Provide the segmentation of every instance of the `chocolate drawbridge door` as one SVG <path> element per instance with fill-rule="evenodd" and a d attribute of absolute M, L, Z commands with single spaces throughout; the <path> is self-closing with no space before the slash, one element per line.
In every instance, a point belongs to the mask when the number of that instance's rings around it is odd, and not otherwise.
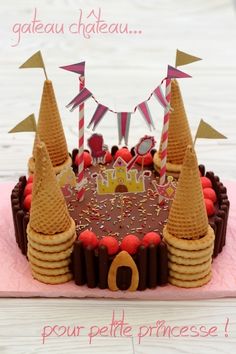
<path fill-rule="evenodd" d="M 125 290 L 134 291 L 138 288 L 139 278 L 139 273 L 136 265 L 134 261 L 130 255 L 125 251 L 121 251 L 113 260 L 110 267 L 108 275 L 108 285 L 109 289 L 114 291 L 121 290 Z"/>

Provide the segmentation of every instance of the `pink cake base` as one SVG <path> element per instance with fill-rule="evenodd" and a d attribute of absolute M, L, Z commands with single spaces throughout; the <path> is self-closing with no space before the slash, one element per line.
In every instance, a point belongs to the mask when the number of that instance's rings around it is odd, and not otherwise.
<path fill-rule="evenodd" d="M 209 299 L 227 297 L 236 297 L 236 263 L 235 259 L 236 251 L 236 182 L 228 182 L 223 184 L 227 187 L 228 195 L 231 204 L 228 224 L 226 245 L 220 255 L 213 261 L 213 277 L 210 283 L 200 288 L 192 289 L 184 289 L 175 287 L 170 285 L 149 290 L 132 292 L 122 291 L 113 292 L 108 290 L 94 289 L 90 289 L 85 286 L 80 287 L 75 285 L 73 281 L 60 285 L 46 285 L 39 282 L 32 278 L 29 265 L 26 259 L 21 253 L 15 241 L 10 200 L 10 195 L 15 183 L 8 183 L 0 184 L 0 264 L 0 297 L 57 297 L 78 298 L 91 297 L 101 298 L 153 300 L 180 300 Z"/>

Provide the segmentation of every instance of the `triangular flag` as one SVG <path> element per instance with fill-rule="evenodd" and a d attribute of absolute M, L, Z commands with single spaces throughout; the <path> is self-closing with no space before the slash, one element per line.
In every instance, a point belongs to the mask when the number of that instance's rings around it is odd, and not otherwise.
<path fill-rule="evenodd" d="M 146 101 L 145 101 L 141 103 L 137 106 L 137 107 L 142 115 L 150 130 L 151 132 L 151 128 L 152 126 L 154 130 L 155 129 L 153 121 L 148 105 Z"/>
<path fill-rule="evenodd" d="M 197 61 L 202 60 L 201 58 L 197 57 L 181 51 L 177 49 L 176 54 L 176 62 L 175 67 L 184 65 Z"/>
<path fill-rule="evenodd" d="M 65 69 L 65 70 L 73 72 L 84 76 L 85 66 L 85 62 L 81 62 L 79 63 L 73 64 L 65 66 L 60 66 L 60 68 Z"/>
<path fill-rule="evenodd" d="M 34 54 L 19 67 L 20 68 L 43 68 L 46 80 L 48 80 L 48 79 L 44 63 L 42 56 L 41 51 L 39 51 Z"/>
<path fill-rule="evenodd" d="M 92 118 L 89 123 L 88 127 L 86 128 L 90 128 L 91 125 L 94 124 L 93 128 L 93 132 L 94 131 L 98 124 L 101 120 L 107 111 L 108 109 L 109 108 L 101 104 L 98 104 L 98 105 L 94 114 Z"/>
<path fill-rule="evenodd" d="M 77 107 L 87 100 L 88 98 L 92 96 L 92 92 L 91 92 L 86 88 L 84 88 L 77 96 L 73 98 L 73 100 L 66 106 L 68 109 L 71 105 L 73 107 L 70 110 L 71 112 Z"/>
<path fill-rule="evenodd" d="M 19 67 L 20 68 L 45 68 L 42 56 L 41 51 L 39 51 L 34 54 Z"/>
<path fill-rule="evenodd" d="M 36 132 L 37 128 L 36 127 L 36 123 L 34 114 L 32 114 L 30 115 L 19 123 L 12 129 L 7 133 L 27 132 Z"/>
<path fill-rule="evenodd" d="M 120 145 L 123 139 L 125 140 L 125 144 L 128 145 L 128 140 L 130 124 L 131 114 L 133 113 L 129 112 L 119 112 L 118 114 L 117 112 L 118 128 L 119 139 L 119 143 Z"/>
<path fill-rule="evenodd" d="M 210 125 L 207 123 L 202 119 L 201 118 L 195 137 L 194 142 L 195 144 L 196 139 L 202 138 L 205 139 L 227 139 L 227 137 L 222 134 L 215 129 Z"/>
<path fill-rule="evenodd" d="M 167 77 L 168 79 L 179 78 L 190 78 L 191 76 L 169 65 L 168 66 Z"/>
<path fill-rule="evenodd" d="M 165 109 L 169 108 L 170 110 L 170 103 L 167 101 L 165 96 L 162 90 L 161 85 L 160 85 L 153 91 L 155 92 L 153 92 L 156 98 L 159 102 L 164 108 Z"/>

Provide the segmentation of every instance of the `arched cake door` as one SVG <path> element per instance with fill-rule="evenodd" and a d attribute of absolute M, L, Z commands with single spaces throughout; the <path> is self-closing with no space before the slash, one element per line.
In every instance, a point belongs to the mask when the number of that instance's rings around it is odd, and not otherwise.
<path fill-rule="evenodd" d="M 115 291 L 119 290 L 117 279 L 117 273 L 121 272 L 122 273 L 123 271 L 127 273 L 127 267 L 130 269 L 131 273 L 130 286 L 126 289 L 129 291 L 136 291 L 138 287 L 139 279 L 139 273 L 136 265 L 133 259 L 129 254 L 129 253 L 125 251 L 120 251 L 117 255 L 113 260 L 110 267 L 108 275 L 108 285 L 109 289 Z M 130 278 L 129 276 L 128 274 L 128 278 Z"/>
<path fill-rule="evenodd" d="M 125 185 L 121 184 L 119 184 L 115 189 L 115 193 L 127 193 L 128 191 L 127 187 Z"/>

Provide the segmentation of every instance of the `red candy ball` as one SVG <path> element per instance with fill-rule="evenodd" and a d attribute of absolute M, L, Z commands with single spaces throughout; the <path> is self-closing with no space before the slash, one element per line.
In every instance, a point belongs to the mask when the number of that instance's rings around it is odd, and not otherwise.
<path fill-rule="evenodd" d="M 33 183 L 27 183 L 25 188 L 24 191 L 24 196 L 26 196 L 30 194 L 32 194 L 32 189 Z"/>
<path fill-rule="evenodd" d="M 153 161 L 153 158 L 150 152 L 149 153 L 143 156 L 144 157 L 140 156 L 138 157 L 136 161 L 137 164 L 142 165 L 142 159 L 144 159 L 144 163 L 143 164 L 144 166 L 148 166 L 152 165 Z"/>
<path fill-rule="evenodd" d="M 120 248 L 121 246 L 121 250 L 127 251 L 128 253 L 132 255 L 136 253 L 139 246 L 140 246 L 141 242 L 137 236 L 133 235 L 128 235 L 126 236 L 125 236 L 121 243 Z"/>
<path fill-rule="evenodd" d="M 204 199 L 207 213 L 208 216 L 211 216 L 215 214 L 215 208 L 213 203 L 212 200 L 206 198 Z"/>
<path fill-rule="evenodd" d="M 28 211 L 30 210 L 31 206 L 32 199 L 32 195 L 30 194 L 29 194 L 24 198 L 23 205 L 24 209 Z"/>
<path fill-rule="evenodd" d="M 112 156 L 110 152 L 108 150 L 105 155 L 105 163 L 111 163 L 112 161 Z"/>
<path fill-rule="evenodd" d="M 132 158 L 132 154 L 130 152 L 127 148 L 122 148 L 118 150 L 115 155 L 115 160 L 119 157 L 121 157 L 125 162 L 129 162 Z"/>
<path fill-rule="evenodd" d="M 203 189 L 204 198 L 212 200 L 213 203 L 215 203 L 217 199 L 217 197 L 215 191 L 211 188 L 208 187 Z"/>
<path fill-rule="evenodd" d="M 202 177 L 200 177 L 202 186 L 202 188 L 210 188 L 212 187 L 212 183 L 210 179 L 204 176 Z"/>
<path fill-rule="evenodd" d="M 118 241 L 115 237 L 111 236 L 106 236 L 99 241 L 99 246 L 101 246 L 102 245 L 107 247 L 108 254 L 111 255 L 115 254 L 117 253 L 119 249 L 119 245 Z"/>
<path fill-rule="evenodd" d="M 30 183 L 34 182 L 33 181 L 34 176 L 32 175 L 30 175 L 27 180 L 27 184 Z"/>
<path fill-rule="evenodd" d="M 98 240 L 96 235 L 92 231 L 86 230 L 79 235 L 79 240 L 82 241 L 84 247 L 91 246 L 94 248 L 96 248 L 98 244 Z"/>
<path fill-rule="evenodd" d="M 149 246 L 151 244 L 157 245 L 161 242 L 161 238 L 159 234 L 155 232 L 150 232 L 146 234 L 143 238 L 142 242 L 145 246 Z"/>
<path fill-rule="evenodd" d="M 87 168 L 91 166 L 92 164 L 92 158 L 90 154 L 91 153 L 89 153 L 86 151 L 84 151 L 84 156 L 83 154 L 84 160 L 84 168 Z M 75 160 L 75 164 L 78 165 L 79 161 L 79 158 L 77 153 Z"/>

